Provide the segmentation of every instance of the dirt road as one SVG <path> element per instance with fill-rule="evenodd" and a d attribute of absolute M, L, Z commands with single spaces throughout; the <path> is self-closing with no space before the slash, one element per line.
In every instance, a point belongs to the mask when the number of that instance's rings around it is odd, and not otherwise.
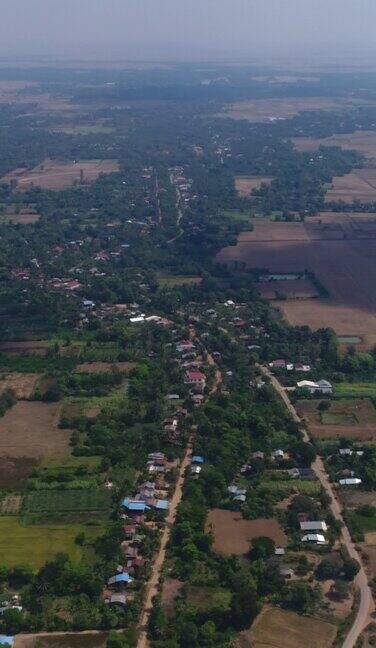
<path fill-rule="evenodd" d="M 359 554 L 352 540 L 348 529 L 344 522 L 341 511 L 341 508 L 324 467 L 322 459 L 318 456 L 312 466 L 312 467 L 323 487 L 330 497 L 331 501 L 330 507 L 335 518 L 343 523 L 342 532 L 342 542 L 346 547 L 351 557 L 356 559 L 360 563 L 361 568 L 355 580 L 355 584 L 359 588 L 360 594 L 360 599 L 359 608 L 353 624 L 347 635 L 342 648 L 353 648 L 358 638 L 370 620 L 370 614 L 374 609 L 374 604 L 366 573 Z M 302 422 L 289 398 L 288 394 L 281 384 L 271 373 L 267 367 L 259 366 L 263 375 L 269 378 L 273 386 L 285 404 L 292 417 L 297 423 L 301 424 Z M 307 430 L 303 429 L 303 437 L 306 442 L 310 441 Z"/>
<path fill-rule="evenodd" d="M 162 533 L 160 545 L 157 556 L 153 564 L 152 573 L 150 578 L 147 584 L 144 604 L 139 623 L 140 631 L 137 648 L 146 648 L 149 644 L 147 637 L 147 628 L 150 615 L 153 606 L 152 602 L 158 591 L 158 586 L 161 575 L 166 553 L 166 547 L 169 541 L 171 533 L 175 520 L 178 506 L 182 498 L 182 490 L 184 482 L 185 471 L 190 462 L 192 454 L 192 442 L 189 440 L 183 460 L 180 466 L 178 477 L 173 497 L 171 501 L 168 515 L 166 520 L 166 524 Z"/>

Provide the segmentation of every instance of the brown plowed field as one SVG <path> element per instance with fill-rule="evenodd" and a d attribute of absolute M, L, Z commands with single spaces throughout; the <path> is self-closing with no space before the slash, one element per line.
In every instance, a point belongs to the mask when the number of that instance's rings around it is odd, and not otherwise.
<path fill-rule="evenodd" d="M 317 150 L 321 146 L 333 146 L 340 147 L 345 150 L 356 150 L 366 157 L 372 158 L 376 158 L 376 131 L 356 131 L 350 134 L 338 134 L 325 138 L 318 138 L 300 137 L 292 138 L 293 143 L 298 151 L 305 152 Z"/>
<path fill-rule="evenodd" d="M 293 325 L 308 325 L 313 329 L 332 327 L 339 335 L 359 335 L 363 339 L 365 346 L 371 346 L 376 343 L 376 238 L 366 238 L 368 232 L 374 231 L 376 220 L 370 213 L 366 219 L 348 218 L 341 219 L 337 214 L 335 220 L 341 228 L 341 238 L 333 238 L 327 234 L 328 217 L 324 215 L 320 224 L 319 219 L 307 219 L 307 223 L 279 223 L 254 221 L 254 231 L 244 233 L 239 236 L 237 245 L 225 248 L 217 256 L 218 261 L 232 267 L 235 261 L 242 261 L 250 268 L 261 268 L 274 273 L 311 271 L 326 289 L 330 296 L 308 300 L 285 300 L 277 303 L 283 314 Z"/>
<path fill-rule="evenodd" d="M 362 169 L 354 170 L 352 172 L 343 176 L 339 176 L 333 177 L 331 187 L 326 191 L 325 199 L 325 203 L 342 201 L 346 203 L 351 203 L 357 200 L 367 203 L 376 201 L 376 169 L 372 168 L 366 168 Z"/>
<path fill-rule="evenodd" d="M 51 160 L 46 160 L 42 163 L 33 169 L 16 169 L 2 177 L 0 182 L 9 183 L 13 180 L 17 180 L 17 191 L 24 191 L 29 189 L 34 186 L 44 189 L 64 189 L 80 182 L 80 175 L 82 170 L 85 183 L 95 181 L 101 173 L 106 174 L 118 171 L 120 167 L 116 160 L 107 160 L 84 160 L 73 163 L 62 162 Z"/>
<path fill-rule="evenodd" d="M 137 364 L 133 362 L 103 362 L 89 362 L 80 364 L 76 367 L 75 371 L 79 373 L 109 373 L 114 370 L 116 370 L 122 373 L 127 373 L 133 369 Z"/>
<path fill-rule="evenodd" d="M 61 404 L 57 403 L 49 403 L 20 401 L 10 408 L 0 420 L 0 457 L 40 459 L 47 456 L 65 456 L 70 453 L 70 431 L 58 428 Z"/>
<path fill-rule="evenodd" d="M 308 428 L 311 435 L 316 438 L 349 438 L 361 441 L 373 441 L 376 437 L 376 411 L 370 399 L 339 399 L 331 402 L 330 409 L 322 413 L 318 409 L 319 401 L 310 400 L 306 401 L 298 401 L 297 408 L 300 417 L 304 419 L 308 422 Z"/>
<path fill-rule="evenodd" d="M 15 373 L 8 374 L 2 378 L 0 378 L 0 393 L 10 388 L 18 399 L 27 399 L 32 397 L 34 393 L 39 380 L 42 374 L 34 373 Z"/>
<path fill-rule="evenodd" d="M 288 280 L 272 281 L 260 284 L 257 287 L 259 291 L 264 299 L 272 300 L 279 299 L 282 293 L 288 299 L 303 299 L 314 298 L 318 296 L 317 288 L 314 285 L 309 279 L 297 279 L 295 280 Z"/>
<path fill-rule="evenodd" d="M 291 97 L 287 98 L 259 99 L 236 102 L 227 106 L 225 110 L 216 116 L 229 117 L 236 120 L 243 119 L 253 122 L 266 122 L 289 118 L 302 111 L 321 110 L 330 110 L 336 107 L 350 107 L 364 103 L 360 100 L 345 100 L 341 98 L 311 97 Z"/>
<path fill-rule="evenodd" d="M 247 520 L 243 519 L 241 513 L 222 509 L 214 509 L 209 512 L 206 522 L 205 533 L 212 532 L 214 537 L 213 549 L 218 553 L 225 555 L 245 555 L 250 549 L 250 544 L 252 539 L 262 536 L 266 536 L 274 540 L 277 545 L 281 546 L 285 546 L 287 539 L 277 520 L 273 519 L 265 519 Z"/>

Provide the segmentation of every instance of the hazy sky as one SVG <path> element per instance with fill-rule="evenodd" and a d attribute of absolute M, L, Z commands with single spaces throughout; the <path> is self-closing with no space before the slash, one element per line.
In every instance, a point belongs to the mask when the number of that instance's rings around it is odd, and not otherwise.
<path fill-rule="evenodd" d="M 376 22 L 376 0 L 0 0 L 1 13 L 0 30 L 0 57 L 42 55 L 73 58 L 194 59 L 253 57 L 299 57 L 314 54 L 323 56 L 343 53 L 354 56 L 376 54 L 375 26 Z"/>

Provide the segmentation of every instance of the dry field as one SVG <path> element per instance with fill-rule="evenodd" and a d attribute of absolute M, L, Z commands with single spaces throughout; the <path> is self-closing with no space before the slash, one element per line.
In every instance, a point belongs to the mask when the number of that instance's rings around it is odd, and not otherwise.
<path fill-rule="evenodd" d="M 350 134 L 337 134 L 330 137 L 322 138 L 297 137 L 292 139 L 296 149 L 302 152 L 308 152 L 316 150 L 321 146 L 333 146 L 340 147 L 345 150 L 356 150 L 361 154 L 369 158 L 376 158 L 376 131 L 356 131 Z"/>
<path fill-rule="evenodd" d="M 340 501 L 343 506 L 349 509 L 364 505 L 369 504 L 376 507 L 376 493 L 371 491 L 351 490 L 340 489 L 337 494 Z"/>
<path fill-rule="evenodd" d="M 20 511 L 22 504 L 24 498 L 20 495 L 15 495 L 11 494 L 6 496 L 0 504 L 0 515 L 12 515 L 16 514 Z"/>
<path fill-rule="evenodd" d="M 376 238 L 370 238 L 370 232 L 374 232 L 376 219 L 368 213 L 367 218 L 343 218 L 337 213 L 333 225 L 337 233 L 335 237 L 325 214 L 315 219 L 307 219 L 307 223 L 275 223 L 268 221 L 254 221 L 254 230 L 240 234 L 237 245 L 224 248 L 217 256 L 218 261 L 231 267 L 235 261 L 244 262 L 248 268 L 259 268 L 272 273 L 295 273 L 307 270 L 312 272 L 329 293 L 329 297 L 301 300 L 284 300 L 276 303 L 288 321 L 294 325 L 308 325 L 313 329 L 331 327 L 340 335 L 360 335 L 366 347 L 372 347 L 376 342 Z"/>
<path fill-rule="evenodd" d="M 317 618 L 302 616 L 292 612 L 270 607 L 264 607 L 250 629 L 241 633 L 235 645 L 238 648 L 328 648 L 332 645 L 337 633 L 337 626 Z"/>
<path fill-rule="evenodd" d="M 1 182 L 9 183 L 13 180 L 17 181 L 17 191 L 24 191 L 34 187 L 38 187 L 44 189 L 56 190 L 70 187 L 80 183 L 81 171 L 83 172 L 83 182 L 93 182 L 98 178 L 100 174 L 106 174 L 118 171 L 120 167 L 116 160 L 84 160 L 71 163 L 51 160 L 46 160 L 31 170 L 24 168 L 16 169 L 1 178 Z"/>
<path fill-rule="evenodd" d="M 75 368 L 75 372 L 82 373 L 109 373 L 115 370 L 122 373 L 129 373 L 137 364 L 133 362 L 104 362 L 100 361 L 98 362 L 89 362 L 80 364 Z"/>
<path fill-rule="evenodd" d="M 326 192 L 325 199 L 326 203 L 341 201 L 347 203 L 352 203 L 356 200 L 367 203 L 376 201 L 376 169 L 372 168 L 356 169 L 350 173 L 343 176 L 337 176 L 333 177 L 330 187 Z"/>
<path fill-rule="evenodd" d="M 108 633 L 99 631 L 93 633 L 89 631 L 86 633 L 50 633 L 45 636 L 39 637 L 35 635 L 26 635 L 20 634 L 16 635 L 13 648 L 106 648 Z"/>
<path fill-rule="evenodd" d="M 235 176 L 235 187 L 237 191 L 239 196 L 244 197 L 249 197 L 254 189 L 258 189 L 263 184 L 268 184 L 268 185 L 272 182 L 273 178 L 269 176 Z"/>
<path fill-rule="evenodd" d="M 47 351 L 48 343 L 42 340 L 32 340 L 28 341 L 18 341 L 0 342 L 0 352 L 7 353 L 37 353 L 41 351 Z"/>
<path fill-rule="evenodd" d="M 257 288 L 264 299 L 273 300 L 281 298 L 281 294 L 288 299 L 305 299 L 314 298 L 318 296 L 317 288 L 314 285 L 309 279 L 297 279 L 295 280 L 281 280 L 258 284 Z"/>
<path fill-rule="evenodd" d="M 343 437 L 350 438 L 361 441 L 370 441 L 376 439 L 376 411 L 370 399 L 338 399 L 331 402 L 330 409 L 324 412 L 318 410 L 319 401 L 298 401 L 297 407 L 299 415 L 307 421 L 310 434 L 316 438 L 339 438 Z"/>
<path fill-rule="evenodd" d="M 313 97 L 298 97 L 296 98 L 264 99 L 257 99 L 249 101 L 240 101 L 229 105 L 223 112 L 218 115 L 222 117 L 229 117 L 233 119 L 245 119 L 251 122 L 264 122 L 275 121 L 281 119 L 287 119 L 303 111 L 322 110 L 330 110 L 340 106 L 342 107 L 358 105 L 362 102 L 356 101 L 352 102 L 337 98 Z"/>
<path fill-rule="evenodd" d="M 206 521 L 205 530 L 207 534 L 210 530 L 213 534 L 214 538 L 213 548 L 217 553 L 225 555 L 245 555 L 250 549 L 251 539 L 263 536 L 271 537 L 280 547 L 286 545 L 286 537 L 278 522 L 274 519 L 244 520 L 240 512 L 218 509 L 214 509 L 210 511 Z"/>
<path fill-rule="evenodd" d="M 26 206 L 22 208 L 17 212 L 14 206 L 10 206 L 6 208 L 4 212 L 0 212 L 0 218 L 1 222 L 5 223 L 20 224 L 24 225 L 28 224 L 32 224 L 38 221 L 41 215 L 31 206 Z"/>
<path fill-rule="evenodd" d="M 3 377 L 0 374 L 0 393 L 10 388 L 15 394 L 18 399 L 28 399 L 32 397 L 34 393 L 39 380 L 42 374 L 34 373 L 21 373 L 13 372 L 15 373 L 8 374 Z"/>
<path fill-rule="evenodd" d="M 69 441 L 71 431 L 58 428 L 61 407 L 59 403 L 50 403 L 19 401 L 0 418 L 0 457 L 9 458 L 25 458 L 40 459 L 47 456 L 66 456 L 70 451 Z"/>
<path fill-rule="evenodd" d="M 32 472 L 37 463 L 37 459 L 29 457 L 15 457 L 1 456 L 3 451 L 0 446 L 0 489 L 6 489 L 15 488 L 19 491 Z M 1 442 L 1 435 L 0 437 L 0 444 Z"/>
<path fill-rule="evenodd" d="M 163 583 L 162 590 L 162 604 L 164 612 L 167 618 L 172 618 L 175 613 L 175 604 L 176 600 L 180 595 L 183 586 L 182 582 L 176 579 L 166 578 Z"/>

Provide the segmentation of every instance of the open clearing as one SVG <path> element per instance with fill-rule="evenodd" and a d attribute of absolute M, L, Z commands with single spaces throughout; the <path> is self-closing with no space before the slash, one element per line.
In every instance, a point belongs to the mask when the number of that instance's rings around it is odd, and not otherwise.
<path fill-rule="evenodd" d="M 70 430 L 58 429 L 61 407 L 59 403 L 51 403 L 20 401 L 10 408 L 0 420 L 0 455 L 7 457 L 31 458 L 40 459 L 47 456 L 69 455 Z"/>
<path fill-rule="evenodd" d="M 319 401 L 312 400 L 302 401 L 298 401 L 297 408 L 299 415 L 308 422 L 309 431 L 312 436 L 318 438 L 338 438 L 345 437 L 363 441 L 375 440 L 376 436 L 376 411 L 370 399 L 339 399 L 331 401 L 329 410 L 322 412 L 318 410 Z"/>
<path fill-rule="evenodd" d="M 183 584 L 180 580 L 171 578 L 166 578 L 163 583 L 162 590 L 162 604 L 164 612 L 167 618 L 172 618 L 175 613 L 175 606 L 176 600 L 179 596 L 182 590 Z"/>
<path fill-rule="evenodd" d="M 41 215 L 36 211 L 34 207 L 30 205 L 28 206 L 20 207 L 16 204 L 4 206 L 2 211 L 0 210 L 0 223 L 25 224 L 32 224 L 38 221 Z"/>
<path fill-rule="evenodd" d="M 364 168 L 355 170 L 350 173 L 343 176 L 337 176 L 333 177 L 331 185 L 326 193 L 325 198 L 326 203 L 341 201 L 347 203 L 352 203 L 357 200 L 363 203 L 368 203 L 376 201 L 376 168 Z"/>
<path fill-rule="evenodd" d="M 376 382 L 361 382 L 359 383 L 337 383 L 335 386 L 335 394 L 340 396 L 353 397 L 351 398 L 360 397 L 367 397 L 376 398 Z"/>
<path fill-rule="evenodd" d="M 94 633 L 68 633 L 49 633 L 47 636 L 41 637 L 30 635 L 16 635 L 15 639 L 14 648 L 106 648 L 108 633 L 99 631 Z"/>
<path fill-rule="evenodd" d="M 347 134 L 338 134 L 328 137 L 322 138 L 297 137 L 292 139 L 296 149 L 302 152 L 307 152 L 316 150 L 321 146 L 334 147 L 332 146 L 340 147 L 345 150 L 356 150 L 361 154 L 369 158 L 376 158 L 376 131 L 354 131 L 353 133 Z"/>
<path fill-rule="evenodd" d="M 265 607 L 255 621 L 250 630 L 241 633 L 236 644 L 236 648 L 303 648 L 329 648 L 332 644 L 337 633 L 337 626 L 317 618 L 302 616 L 292 612 L 270 607 Z"/>
<path fill-rule="evenodd" d="M 34 393 L 39 380 L 43 374 L 33 373 L 21 373 L 13 372 L 15 373 L 8 374 L 3 377 L 0 374 L 0 393 L 10 388 L 14 392 L 17 399 L 28 399 L 32 397 Z"/>
<path fill-rule="evenodd" d="M 243 119 L 253 122 L 267 122 L 290 118 L 302 111 L 321 110 L 330 110 L 337 107 L 349 107 L 363 103 L 360 101 L 350 101 L 338 98 L 314 97 L 289 97 L 291 98 L 267 99 L 257 99 L 249 101 L 244 101 L 236 102 L 227 106 L 218 116 L 223 117 L 229 117 L 236 120 Z"/>
<path fill-rule="evenodd" d="M 250 549 L 250 544 L 252 539 L 262 536 L 266 536 L 273 539 L 277 545 L 282 546 L 286 545 L 286 537 L 278 522 L 274 519 L 270 519 L 244 520 L 240 512 L 218 509 L 214 509 L 209 512 L 206 522 L 205 529 L 206 533 L 212 531 L 214 538 L 213 548 L 218 553 L 226 555 L 245 555 Z"/>
<path fill-rule="evenodd" d="M 239 234 L 237 245 L 224 248 L 217 256 L 218 261 L 232 267 L 237 263 L 245 263 L 246 267 L 261 269 L 271 273 L 301 273 L 306 270 L 313 273 L 329 295 L 318 298 L 301 300 L 283 300 L 275 302 L 287 320 L 294 325 L 308 325 L 314 330 L 325 327 L 333 328 L 338 335 L 357 335 L 361 337 L 365 347 L 372 347 L 376 342 L 376 242 L 375 234 L 376 222 L 374 215 L 368 213 L 366 218 L 361 218 L 336 214 L 332 223 L 326 212 L 316 218 L 307 218 L 304 223 L 287 223 L 264 220 L 253 220 L 254 230 Z"/>
<path fill-rule="evenodd" d="M 268 185 L 272 182 L 273 178 L 269 176 L 235 176 L 235 187 L 237 191 L 239 196 L 244 197 L 249 197 L 254 189 L 258 189 L 263 183 Z"/>
<path fill-rule="evenodd" d="M 60 552 L 68 553 L 73 561 L 79 561 L 82 555 L 82 548 L 74 542 L 79 533 L 84 532 L 94 537 L 101 530 L 99 526 L 88 527 L 76 524 L 64 525 L 42 525 L 22 526 L 16 516 L 0 516 L 0 563 L 10 567 L 26 563 L 36 570 Z"/>
<path fill-rule="evenodd" d="M 218 587 L 194 586 L 189 586 L 187 594 L 187 603 L 200 611 L 200 612 L 219 611 L 225 612 L 229 610 L 232 596 L 230 591 L 224 588 Z"/>
<path fill-rule="evenodd" d="M 24 191 L 34 187 L 38 187 L 44 189 L 64 189 L 81 183 L 81 172 L 83 175 L 83 183 L 96 181 L 100 174 L 106 174 L 119 171 L 119 165 L 117 161 L 109 159 L 101 160 L 82 160 L 71 163 L 47 159 L 31 170 L 23 168 L 17 169 L 5 175 L 0 182 L 9 183 L 16 180 L 17 191 Z"/>
<path fill-rule="evenodd" d="M 117 371 L 121 373 L 127 373 L 136 367 L 136 363 L 132 362 L 87 362 L 79 365 L 75 368 L 75 372 L 82 373 L 109 373 L 112 371 Z"/>

